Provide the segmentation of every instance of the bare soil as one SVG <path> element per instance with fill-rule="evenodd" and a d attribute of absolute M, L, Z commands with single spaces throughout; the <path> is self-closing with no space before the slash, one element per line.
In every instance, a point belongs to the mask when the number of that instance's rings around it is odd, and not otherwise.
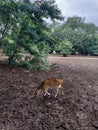
<path fill-rule="evenodd" d="M 49 60 L 54 66 L 52 70 L 48 71 L 30 71 L 20 68 L 16 67 L 12 67 L 0 62 L 0 130 L 98 130 L 98 58 L 90 57 L 59 57 L 49 56 Z M 54 96 L 54 91 L 51 91 L 52 95 L 50 96 L 43 96 L 43 93 L 40 93 L 34 100 L 33 98 L 35 89 L 39 86 L 42 81 L 51 77 L 58 77 L 63 79 L 64 80 L 63 84 L 64 90 L 64 95 L 63 97 L 60 93 L 55 99 Z"/>

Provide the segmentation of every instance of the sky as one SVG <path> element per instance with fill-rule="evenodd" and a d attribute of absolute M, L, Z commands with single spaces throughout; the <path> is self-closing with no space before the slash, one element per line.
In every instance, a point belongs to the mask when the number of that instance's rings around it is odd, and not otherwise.
<path fill-rule="evenodd" d="M 65 16 L 65 18 L 70 17 L 68 16 L 73 16 L 77 15 L 75 16 L 80 16 L 85 18 L 85 22 L 92 23 L 96 24 L 98 27 L 98 0 L 55 0 L 59 8 L 62 12 L 63 16 Z"/>

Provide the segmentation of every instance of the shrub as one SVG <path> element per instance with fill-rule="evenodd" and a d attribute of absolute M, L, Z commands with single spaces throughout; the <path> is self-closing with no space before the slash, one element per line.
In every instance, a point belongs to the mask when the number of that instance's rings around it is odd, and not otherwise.
<path fill-rule="evenodd" d="M 72 47 L 73 47 L 71 43 L 67 40 L 66 41 L 59 43 L 55 46 L 55 50 L 64 56 L 66 56 L 70 54 L 71 54 L 72 50 L 73 50 Z"/>

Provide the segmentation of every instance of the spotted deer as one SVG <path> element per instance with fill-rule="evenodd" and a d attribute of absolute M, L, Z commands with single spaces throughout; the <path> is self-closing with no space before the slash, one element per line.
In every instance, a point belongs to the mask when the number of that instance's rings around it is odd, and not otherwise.
<path fill-rule="evenodd" d="M 61 89 L 62 94 L 64 95 L 63 87 L 61 86 L 63 82 L 63 80 L 59 78 L 50 78 L 45 80 L 40 84 L 40 86 L 35 90 L 35 94 L 33 98 L 34 98 L 38 95 L 41 90 L 45 92 L 44 95 L 44 96 L 47 95 L 51 95 L 48 91 L 49 88 L 55 88 L 56 89 L 56 93 L 55 96 L 56 98 L 58 94 Z"/>

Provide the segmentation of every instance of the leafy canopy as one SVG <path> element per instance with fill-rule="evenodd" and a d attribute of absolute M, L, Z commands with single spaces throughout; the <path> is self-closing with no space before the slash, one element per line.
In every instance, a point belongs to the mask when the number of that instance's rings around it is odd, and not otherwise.
<path fill-rule="evenodd" d="M 28 53 L 36 57 L 36 61 L 38 57 L 42 53 L 43 49 L 39 49 L 39 44 L 42 48 L 44 43 L 46 45 L 43 47 L 46 47 L 53 43 L 51 43 L 52 38 L 50 34 L 50 29 L 48 25 L 47 20 L 49 19 L 52 21 L 58 20 L 62 20 L 63 18 L 60 11 L 55 3 L 55 1 L 43 0 L 36 0 L 32 2 L 29 0 L 1 0 L 0 3 L 0 46 L 4 51 L 4 53 L 8 56 L 8 60 L 9 64 L 13 64 L 12 63 L 17 61 L 17 59 L 19 64 L 19 56 L 20 58 L 20 62 L 22 59 L 20 55 L 22 53 Z M 42 55 L 41 56 L 40 58 L 44 56 Z M 34 59 L 33 57 L 32 61 Z"/>
<path fill-rule="evenodd" d="M 62 42 L 67 39 L 72 45 L 73 46 L 72 49 L 71 53 L 75 54 L 76 53 L 78 52 L 79 54 L 86 55 L 95 55 L 96 52 L 97 54 L 98 40 L 98 36 L 97 38 L 98 32 L 98 27 L 91 23 L 85 23 L 85 19 L 81 17 L 77 16 L 73 16 L 75 17 L 70 17 L 62 24 L 61 24 L 54 26 L 53 36 L 57 39 L 57 43 L 58 41 L 61 46 L 61 42 Z"/>

